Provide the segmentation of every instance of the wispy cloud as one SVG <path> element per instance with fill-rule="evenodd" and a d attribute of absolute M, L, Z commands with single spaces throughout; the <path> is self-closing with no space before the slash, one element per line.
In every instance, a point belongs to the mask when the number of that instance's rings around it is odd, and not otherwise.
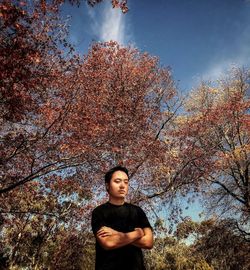
<path fill-rule="evenodd" d="M 123 14 L 120 9 L 111 7 L 110 3 L 105 3 L 102 7 L 101 11 L 97 12 L 96 13 L 93 9 L 89 9 L 88 13 L 91 20 L 92 21 L 91 26 L 93 32 L 99 41 L 111 41 L 109 40 L 117 41 L 119 44 L 124 45 L 134 43 L 132 35 L 130 30 L 128 21 L 127 14 Z"/>
<path fill-rule="evenodd" d="M 104 9 L 103 20 L 102 25 L 100 31 L 100 37 L 102 41 L 114 40 L 120 43 L 120 44 L 124 44 L 126 43 L 125 38 L 125 19 L 124 14 L 120 13 L 122 12 L 116 8 L 114 9 L 110 6 L 109 6 Z"/>
<path fill-rule="evenodd" d="M 243 28 L 242 27 L 242 32 L 238 34 L 235 38 L 237 41 L 234 51 L 229 54 L 224 54 L 220 55 L 218 54 L 213 57 L 210 62 L 204 69 L 204 70 L 192 77 L 191 86 L 195 87 L 199 84 L 201 80 L 208 81 L 215 81 L 219 79 L 234 67 L 250 67 L 250 45 L 249 47 L 250 41 L 250 19 L 249 24 Z"/>
<path fill-rule="evenodd" d="M 214 81 L 218 79 L 224 74 L 232 68 L 235 67 L 250 67 L 250 34 L 249 36 L 250 30 L 250 26 L 249 26 L 241 33 L 243 34 L 238 37 L 238 43 L 237 50 L 235 50 L 234 55 L 230 55 L 222 57 L 217 56 L 212 60 L 213 64 L 212 64 L 206 68 L 202 74 L 201 73 L 200 79 L 205 80 L 209 80 Z"/>
<path fill-rule="evenodd" d="M 198 76 L 195 78 L 197 82 L 201 80 L 210 81 L 215 81 L 220 78 L 224 74 L 232 68 L 237 66 L 240 67 L 242 66 L 242 63 L 239 62 L 232 59 L 221 59 L 220 61 L 216 62 L 210 66 L 198 77 Z"/>

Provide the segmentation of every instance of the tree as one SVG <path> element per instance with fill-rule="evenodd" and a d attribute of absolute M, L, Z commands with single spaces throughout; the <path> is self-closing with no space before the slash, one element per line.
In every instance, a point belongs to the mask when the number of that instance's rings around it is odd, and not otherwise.
<path fill-rule="evenodd" d="M 167 123 L 173 114 L 170 105 L 175 95 L 175 89 L 169 68 L 161 68 L 156 58 L 132 48 L 124 48 L 113 42 L 102 44 L 94 44 L 85 58 L 75 55 L 73 49 L 66 41 L 66 27 L 57 15 L 57 7 L 47 4 L 45 12 L 41 1 L 31 7 L 22 2 L 15 4 L 4 1 L 1 6 L 2 13 L 1 54 L 4 69 L 1 88 L 2 101 L 1 114 L 1 169 L 3 173 L 0 180 L 2 229 L 1 244 L 5 247 L 3 257 L 9 267 L 21 265 L 29 267 L 44 267 L 47 263 L 47 257 L 43 254 L 56 254 L 55 244 L 60 245 L 60 237 L 67 228 L 84 231 L 89 225 L 89 214 L 98 193 L 102 192 L 99 175 L 108 167 L 117 163 L 123 163 L 135 171 L 146 162 L 157 164 L 162 152 L 164 145 L 160 140 L 160 132 Z M 65 50 L 58 49 L 64 44 Z"/>
<path fill-rule="evenodd" d="M 21 176 L 16 176 L 6 173 L 1 192 L 6 192 L 35 179 L 55 171 L 59 171 L 67 167 L 72 167 L 85 164 L 85 172 L 91 158 L 96 159 L 96 164 L 101 161 L 112 162 L 118 162 L 123 156 L 123 162 L 128 162 L 132 166 L 149 157 L 149 152 L 152 158 L 157 150 L 157 126 L 159 130 L 165 114 L 161 111 L 161 104 L 172 98 L 174 94 L 174 90 L 169 71 L 157 68 L 157 60 L 145 54 L 140 54 L 137 50 L 121 48 L 114 43 L 100 45 L 96 43 L 81 66 L 71 74 L 61 79 L 62 83 L 56 85 L 58 89 L 54 88 L 45 102 L 39 104 L 39 108 L 30 120 L 35 121 L 30 123 L 30 133 L 25 130 L 27 135 L 32 137 L 28 143 L 25 137 L 20 143 L 14 135 L 15 143 L 11 143 L 11 138 L 6 136 L 4 152 L 3 164 L 6 172 L 8 168 L 13 175 L 11 168 L 16 168 L 15 173 Z M 20 172 L 15 162 L 26 160 L 27 165 L 19 167 L 26 170 Z M 132 143 L 135 139 L 141 142 L 142 151 L 138 152 L 136 144 Z"/>
<path fill-rule="evenodd" d="M 245 238 L 249 238 L 249 230 L 248 232 L 250 208 L 249 201 L 250 197 L 249 188 L 249 169 L 250 161 L 249 134 L 250 130 L 249 119 L 249 70 L 244 70 L 235 69 L 217 84 L 207 84 L 203 83 L 195 90 L 191 93 L 189 98 L 186 102 L 186 113 L 177 117 L 175 123 L 172 133 L 166 135 L 166 144 L 170 146 L 167 155 L 167 161 L 162 167 L 160 177 L 165 180 L 162 188 L 150 197 L 164 196 L 167 197 L 171 193 L 183 196 L 206 196 L 205 206 L 213 212 L 219 213 L 223 216 L 232 218 L 237 221 L 239 233 L 244 234 Z"/>
<path fill-rule="evenodd" d="M 79 58 L 73 54 L 73 48 L 67 43 L 66 38 L 67 31 L 66 26 L 57 15 L 58 10 L 59 0 L 55 5 L 50 5 L 43 1 L 37 3 L 33 6 L 29 6 L 25 1 L 15 4 L 10 3 L 4 0 L 1 6 L 2 29 L 1 36 L 1 59 L 3 63 L 1 73 L 1 94 L 2 100 L 1 104 L 2 132 L 1 165 L 6 166 L 2 169 L 7 170 L 6 164 L 12 160 L 25 149 L 34 147 L 37 143 L 41 142 L 43 138 L 47 136 L 48 132 L 56 122 L 62 121 L 68 109 L 69 102 L 72 102 L 72 93 L 68 93 L 73 86 L 77 72 L 72 75 L 73 71 L 79 63 Z M 21 181 L 17 181 L 16 176 L 12 175 L 12 181 L 4 178 L 5 185 L 1 188 L 0 192 L 4 193 L 14 188 L 18 185 L 35 178 L 36 174 L 32 167 L 28 170 L 32 171 L 29 176 Z M 66 97 L 61 97 L 57 90 L 63 85 L 69 89 L 65 93 Z M 52 109 L 48 106 L 49 102 L 54 102 L 59 103 L 58 107 L 54 106 Z M 62 44 L 64 47 L 64 51 L 58 49 Z M 43 174 L 43 168 L 38 170 Z M 23 171 L 23 176 L 27 173 Z M 33 166 L 36 160 L 33 160 Z M 7 144 L 3 143 L 7 140 Z"/>
<path fill-rule="evenodd" d="M 151 251 L 147 251 L 146 256 L 146 261 L 147 269 L 158 270 L 184 270 L 188 269 L 207 270 L 213 270 L 213 268 L 209 265 L 201 254 L 195 253 L 192 247 L 184 243 L 177 241 L 177 239 L 171 236 L 168 236 L 163 238 L 157 238 L 155 242 L 155 247 Z"/>
<path fill-rule="evenodd" d="M 60 267 L 58 261 L 63 265 L 62 254 L 66 249 L 70 258 L 76 251 L 80 258 L 82 244 L 86 235 L 74 238 L 81 230 L 85 232 L 89 225 L 90 212 L 98 197 L 101 201 L 103 191 L 100 176 L 109 166 L 119 163 L 126 165 L 133 171 L 134 186 L 146 184 L 151 185 L 150 173 L 144 180 L 140 168 L 152 164 L 156 169 L 165 147 L 161 136 L 162 132 L 174 116 L 175 96 L 176 92 L 169 68 L 160 67 L 158 59 L 136 49 L 120 47 L 117 43 L 94 44 L 87 55 L 83 57 L 76 55 L 73 48 L 67 42 L 67 26 L 58 15 L 58 10 L 62 1 L 57 1 L 54 5 L 47 1 L 36 1 L 31 6 L 26 1 L 16 2 L 2 1 L 1 6 L 1 72 L 1 149 L 0 164 L 1 168 L 0 189 L 1 234 L 0 245 L 4 247 L 1 256 L 2 266 L 13 268 L 18 267 L 29 267 L 35 269 L 47 268 L 49 258 L 53 258 L 51 267 Z M 77 260 L 73 261 L 65 260 L 78 270 L 79 265 Z M 75 244 L 71 245 L 71 239 L 75 239 Z"/>
<path fill-rule="evenodd" d="M 242 269 L 241 270 L 249 269 L 250 264 L 249 255 L 249 242 L 247 242 L 241 234 L 240 236 L 234 221 L 230 220 L 224 220 L 219 222 L 215 222 L 211 228 L 207 227 L 207 230 L 203 230 L 203 235 L 195 244 L 196 251 L 204 255 L 207 262 L 211 264 L 215 270 L 219 269 L 232 270 Z"/>
<path fill-rule="evenodd" d="M 203 84 L 192 96 L 188 106 L 191 118 L 184 124 L 190 127 L 184 131 L 188 134 L 186 138 L 193 143 L 195 150 L 199 153 L 201 158 L 196 162 L 193 163 L 195 169 L 200 172 L 204 193 L 209 196 L 210 203 L 212 209 L 220 210 L 223 213 L 231 215 L 236 220 L 241 220 L 242 225 L 248 225 L 250 214 L 249 171 L 250 161 L 249 134 L 250 130 L 249 119 L 249 102 L 248 91 L 249 71 L 235 70 L 230 75 L 230 79 L 226 79 L 222 80 L 220 86 L 216 88 L 209 86 Z"/>
<path fill-rule="evenodd" d="M 200 222 L 195 222 L 190 219 L 186 219 L 182 222 L 178 224 L 175 234 L 180 241 L 186 240 L 192 236 L 192 243 L 190 247 L 196 255 L 204 258 L 211 267 L 216 270 L 227 270 L 248 269 L 250 264 L 249 255 L 249 244 L 238 231 L 234 221 L 229 219 L 225 220 L 221 220 L 217 218 L 213 218 L 208 220 L 204 220 Z"/>
<path fill-rule="evenodd" d="M 123 13 L 129 12 L 128 11 L 127 0 L 111 0 L 111 1 L 113 8 L 120 8 Z M 88 4 L 92 6 L 93 6 L 103 1 L 101 0 L 87 0 Z M 80 2 L 80 0 L 77 1 Z"/>

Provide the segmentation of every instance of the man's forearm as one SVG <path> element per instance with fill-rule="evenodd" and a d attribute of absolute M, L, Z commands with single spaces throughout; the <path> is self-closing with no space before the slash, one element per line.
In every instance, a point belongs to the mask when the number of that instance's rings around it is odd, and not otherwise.
<path fill-rule="evenodd" d="M 134 241 L 132 244 L 133 245 L 140 248 L 147 249 L 151 249 L 153 246 L 153 237 L 152 230 L 149 228 L 145 228 L 144 230 L 143 228 L 144 234 L 144 236 Z"/>
<path fill-rule="evenodd" d="M 109 236 L 103 237 L 101 236 L 97 237 L 98 240 L 101 245 L 104 249 L 109 250 L 119 248 L 132 243 L 143 236 L 143 231 L 135 230 L 134 231 L 126 233 L 119 232 L 117 231 L 113 234 Z"/>
<path fill-rule="evenodd" d="M 154 246 L 150 243 L 149 242 L 148 240 L 145 236 L 141 238 L 136 240 L 132 243 L 134 246 L 145 249 L 150 249 Z"/>

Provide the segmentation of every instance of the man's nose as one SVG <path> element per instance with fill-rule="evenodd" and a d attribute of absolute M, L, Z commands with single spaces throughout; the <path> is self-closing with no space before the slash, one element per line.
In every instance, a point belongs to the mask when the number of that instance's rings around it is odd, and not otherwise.
<path fill-rule="evenodd" d="M 125 188 L 125 186 L 124 182 L 121 182 L 120 185 L 121 188 Z"/>

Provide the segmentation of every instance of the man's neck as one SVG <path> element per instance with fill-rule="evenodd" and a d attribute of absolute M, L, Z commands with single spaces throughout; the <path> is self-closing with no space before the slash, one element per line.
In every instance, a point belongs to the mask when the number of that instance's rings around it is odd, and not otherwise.
<path fill-rule="evenodd" d="M 125 201 L 122 197 L 121 199 L 119 198 L 113 198 L 109 197 L 109 203 L 113 204 L 114 205 L 122 205 L 126 202 Z"/>

